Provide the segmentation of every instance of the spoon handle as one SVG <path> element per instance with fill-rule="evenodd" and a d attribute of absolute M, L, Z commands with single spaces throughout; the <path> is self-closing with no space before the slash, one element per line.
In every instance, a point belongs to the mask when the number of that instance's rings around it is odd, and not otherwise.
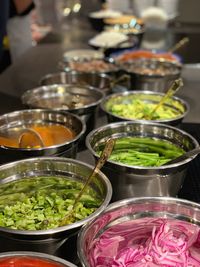
<path fill-rule="evenodd" d="M 87 187 L 94 175 L 96 175 L 103 166 L 108 159 L 112 152 L 115 142 L 115 140 L 113 139 L 108 139 L 99 159 L 98 160 L 92 172 L 88 178 L 87 178 L 83 187 L 76 198 L 74 202 L 73 208 L 74 210 L 74 208 L 80 199 Z"/>
<path fill-rule="evenodd" d="M 169 53 L 173 53 L 178 50 L 189 42 L 189 38 L 187 37 L 185 37 L 182 39 L 171 48 L 168 50 Z"/>
<path fill-rule="evenodd" d="M 157 110 L 168 98 L 172 96 L 183 86 L 183 82 L 181 78 L 177 79 L 176 79 L 170 87 L 165 94 L 161 99 L 154 109 L 151 112 L 148 117 L 148 119 L 151 119 L 153 115 Z"/>
<path fill-rule="evenodd" d="M 108 159 L 112 152 L 115 142 L 115 140 L 113 139 L 108 139 L 105 145 L 104 149 L 101 154 L 92 172 L 88 177 L 85 182 L 83 187 L 80 191 L 76 198 L 75 198 L 72 209 L 71 209 L 70 213 L 63 218 L 60 223 L 60 226 L 62 226 L 66 225 L 69 220 L 73 217 L 73 214 L 75 210 L 76 206 L 83 194 L 87 188 L 87 187 L 91 181 L 94 175 L 96 175 L 103 166 Z"/>

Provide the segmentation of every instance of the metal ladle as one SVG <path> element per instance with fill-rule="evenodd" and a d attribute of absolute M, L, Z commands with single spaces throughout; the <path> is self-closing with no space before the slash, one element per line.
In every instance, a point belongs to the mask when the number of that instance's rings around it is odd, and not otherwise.
<path fill-rule="evenodd" d="M 166 92 L 162 98 L 161 98 L 159 102 L 151 112 L 149 115 L 145 116 L 144 115 L 144 119 L 146 119 L 150 120 L 154 117 L 153 116 L 157 110 L 157 109 L 161 107 L 166 100 L 171 97 L 183 86 L 183 82 L 181 78 L 179 78 L 174 81 L 170 87 Z"/>
<path fill-rule="evenodd" d="M 28 128 L 24 128 L 18 140 L 19 148 L 37 148 L 44 147 L 44 143 L 39 133 L 32 129 Z"/>
<path fill-rule="evenodd" d="M 115 140 L 113 139 L 108 139 L 105 145 L 104 149 L 101 154 L 92 172 L 85 181 L 83 188 L 82 188 L 77 196 L 74 201 L 73 206 L 71 210 L 60 222 L 59 226 L 63 226 L 68 224 L 73 223 L 75 208 L 82 196 L 86 190 L 89 184 L 94 176 L 99 173 L 100 170 L 108 159 L 112 152 L 115 142 Z"/>

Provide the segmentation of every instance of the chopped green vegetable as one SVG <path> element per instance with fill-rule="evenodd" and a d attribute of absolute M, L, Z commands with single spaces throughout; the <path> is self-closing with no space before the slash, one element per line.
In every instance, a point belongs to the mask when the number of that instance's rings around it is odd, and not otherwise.
<path fill-rule="evenodd" d="M 155 167 L 160 166 L 175 158 L 176 158 L 184 153 L 183 149 L 165 140 L 157 139 L 146 137 L 126 137 L 117 139 L 113 150 L 111 155 L 109 159 L 110 160 L 133 166 Z M 100 144 L 95 148 L 97 153 L 100 154 L 104 147 L 104 143 Z"/>
<path fill-rule="evenodd" d="M 144 95 L 136 95 L 132 94 L 134 95 L 123 96 L 119 96 L 114 98 L 109 99 L 107 103 L 106 104 L 106 110 L 117 116 L 118 116 L 129 119 L 143 119 L 147 117 L 148 119 L 148 117 L 154 109 L 161 98 L 160 96 Z M 169 98 L 164 105 L 161 105 L 153 115 L 152 120 L 169 119 L 175 118 L 178 117 L 184 113 L 184 108 L 182 104 L 178 101 Z"/>
<path fill-rule="evenodd" d="M 23 179 L 3 184 L 0 187 L 0 227 L 9 227 L 13 229 L 28 230 L 39 230 L 50 229 L 58 227 L 60 222 L 71 210 L 75 199 L 83 185 L 81 182 L 75 181 L 60 177 L 36 177 L 28 179 Z M 100 205 L 101 201 L 94 190 L 90 187 L 88 187 L 87 191 L 84 193 L 76 207 L 74 222 L 85 218 L 95 211 Z"/>

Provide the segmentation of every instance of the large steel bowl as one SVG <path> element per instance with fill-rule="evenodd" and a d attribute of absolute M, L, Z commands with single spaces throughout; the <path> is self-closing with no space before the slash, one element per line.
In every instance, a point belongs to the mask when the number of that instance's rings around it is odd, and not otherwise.
<path fill-rule="evenodd" d="M 112 102 L 115 104 L 120 104 L 129 103 L 133 99 L 139 99 L 148 105 L 149 104 L 158 104 L 160 100 L 164 95 L 164 93 L 157 92 L 151 91 L 129 91 L 121 93 L 116 93 L 106 97 L 101 103 L 101 107 L 106 114 L 109 122 L 128 121 L 126 120 L 135 121 L 140 121 L 143 119 L 133 119 L 116 115 L 111 112 L 108 108 L 108 104 Z M 173 96 L 162 105 L 166 108 L 170 107 L 169 108 L 175 111 L 179 111 L 181 113 L 178 116 L 170 119 L 165 119 L 151 120 L 151 122 L 158 122 L 170 125 L 176 126 L 181 123 L 185 116 L 188 114 L 189 110 L 189 104 L 181 98 Z"/>
<path fill-rule="evenodd" d="M 44 253 L 40 253 L 31 251 L 12 251 L 14 252 L 10 252 L 0 253 L 0 264 L 2 260 L 3 261 L 6 267 L 20 266 L 20 261 L 22 265 L 23 263 L 24 265 L 23 261 L 24 259 L 29 262 L 30 266 L 35 267 L 40 267 L 44 264 L 51 267 L 76 267 L 76 265 L 75 265 L 70 262 L 55 256 Z"/>
<path fill-rule="evenodd" d="M 21 133 L 27 128 L 31 127 L 32 125 L 43 124 L 59 124 L 68 127 L 75 132 L 75 136 L 71 141 L 67 140 L 64 143 L 46 147 L 36 148 L 21 148 L 9 147 L 2 145 L 0 147 L 0 164 L 5 163 L 13 161 L 31 157 L 46 156 L 55 156 L 76 157 L 79 142 L 85 131 L 85 125 L 83 121 L 77 116 L 68 112 L 55 111 L 51 110 L 43 109 L 31 109 L 25 110 L 17 111 L 5 114 L 0 117 L 0 130 L 1 136 L 9 138 L 20 137 Z"/>
<path fill-rule="evenodd" d="M 176 196 L 183 183 L 189 163 L 195 158 L 192 157 L 174 164 L 157 167 L 152 167 L 132 166 L 108 160 L 102 169 L 103 171 L 111 181 L 113 188 L 113 200 L 117 200 L 129 197 L 152 196 Z M 142 136 L 161 139 L 170 141 L 186 151 L 192 150 L 194 148 L 198 147 L 198 142 L 189 134 L 179 129 L 167 125 L 155 123 L 141 122 L 134 122 L 128 121 L 126 122 L 120 122 L 106 125 L 94 130 L 87 136 L 86 143 L 89 150 L 96 159 L 99 157 L 95 150 L 100 142 L 104 142 L 110 137 L 114 138 L 136 136 Z"/>
<path fill-rule="evenodd" d="M 103 73 L 91 73 L 74 71 L 71 71 L 67 72 L 60 72 L 48 74 L 41 78 L 40 83 L 40 85 L 64 84 L 68 85 L 73 84 L 74 84 L 78 86 L 91 86 L 93 87 L 101 90 L 106 94 L 110 93 L 112 90 L 113 85 L 111 77 Z"/>
<path fill-rule="evenodd" d="M 148 217 L 151 218 L 156 217 L 176 219 L 183 221 L 189 222 L 193 224 L 200 225 L 200 205 L 196 203 L 189 201 L 176 198 L 162 197 L 142 197 L 140 198 L 132 198 L 119 201 L 108 206 L 108 208 L 98 217 L 82 228 L 79 234 L 78 241 L 78 253 L 82 266 L 86 267 L 90 267 L 89 259 L 89 255 L 92 245 L 96 239 L 100 237 L 104 232 L 114 225 L 119 225 L 120 223 L 133 221 L 137 219 Z M 116 236 L 113 233 L 113 240 Z"/>
<path fill-rule="evenodd" d="M 22 96 L 22 100 L 23 104 L 32 108 L 49 108 L 55 110 L 64 111 L 68 111 L 75 114 L 79 115 L 86 124 L 87 130 L 86 128 L 86 133 L 88 133 L 94 129 L 95 123 L 96 113 L 98 106 L 104 97 L 104 93 L 101 91 L 92 87 L 80 85 L 79 86 L 75 85 L 54 84 L 54 85 L 43 86 L 33 89 L 26 91 Z M 78 104 L 77 107 L 72 107 L 68 106 L 67 107 L 68 103 L 73 103 L 74 100 Z"/>
<path fill-rule="evenodd" d="M 47 253 L 55 255 L 59 255 L 61 247 L 63 246 L 65 242 L 76 234 L 81 226 L 85 224 L 100 214 L 107 206 L 111 198 L 112 192 L 112 188 L 110 183 L 106 176 L 101 172 L 99 172 L 91 181 L 90 185 L 102 200 L 100 207 L 96 211 L 86 218 L 71 224 L 47 230 L 16 230 L 5 227 L 0 227 L 0 239 L 3 246 L 1 246 L 0 251 L 15 251 L 16 249 L 41 252 Z M 18 161 L 0 166 L 0 185 L 28 177 L 28 179 L 34 179 L 34 177 L 45 177 L 45 180 L 52 176 L 66 178 L 75 181 L 84 182 L 89 175 L 91 174 L 93 167 L 79 161 L 72 159 L 53 157 L 42 157 L 40 158 L 35 158 Z M 77 248 L 74 248 L 72 242 L 67 242 L 68 245 L 65 249 L 65 255 L 68 260 Z"/>

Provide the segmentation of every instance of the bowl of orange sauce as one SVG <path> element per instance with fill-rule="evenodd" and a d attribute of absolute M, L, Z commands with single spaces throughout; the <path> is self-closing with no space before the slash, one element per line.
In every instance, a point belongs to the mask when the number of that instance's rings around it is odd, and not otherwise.
<path fill-rule="evenodd" d="M 78 147 L 78 144 L 85 131 L 85 123 L 77 116 L 71 113 L 45 109 L 31 109 L 27 110 L 17 111 L 0 116 L 0 163 L 4 163 L 31 157 L 50 156 L 62 156 L 75 158 Z"/>

